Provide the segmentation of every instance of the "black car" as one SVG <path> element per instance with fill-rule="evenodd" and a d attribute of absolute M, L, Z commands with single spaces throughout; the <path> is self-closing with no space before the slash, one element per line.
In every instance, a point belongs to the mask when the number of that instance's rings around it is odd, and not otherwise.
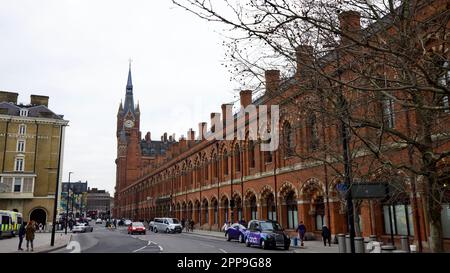
<path fill-rule="evenodd" d="M 245 241 L 247 247 L 254 245 L 262 247 L 264 249 L 282 247 L 286 250 L 288 250 L 290 245 L 290 238 L 284 231 L 284 229 L 280 226 L 278 222 L 271 220 L 253 220 L 249 222 L 249 223 Z"/>

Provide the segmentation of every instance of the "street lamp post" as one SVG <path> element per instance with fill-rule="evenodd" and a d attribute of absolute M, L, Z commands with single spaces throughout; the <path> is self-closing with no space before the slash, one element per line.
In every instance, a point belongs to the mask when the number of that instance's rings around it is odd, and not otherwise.
<path fill-rule="evenodd" d="M 69 172 L 68 186 L 67 190 L 67 194 L 66 209 L 66 213 L 65 230 L 65 234 L 67 234 L 67 230 L 69 213 L 69 204 L 70 188 L 70 180 L 71 174 L 74 172 Z"/>
<path fill-rule="evenodd" d="M 52 228 L 51 241 L 50 246 L 54 246 L 55 237 L 56 219 L 57 210 L 58 204 L 59 181 L 60 170 L 61 162 L 62 151 L 62 147 L 63 129 L 66 125 L 61 125 L 60 130 L 60 137 L 59 152 L 58 167 L 57 167 L 56 184 L 55 195 L 54 204 Z"/>

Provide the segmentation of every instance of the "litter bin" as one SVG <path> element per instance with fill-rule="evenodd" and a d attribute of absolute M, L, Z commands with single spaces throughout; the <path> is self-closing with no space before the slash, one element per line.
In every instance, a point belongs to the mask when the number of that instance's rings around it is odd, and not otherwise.
<path fill-rule="evenodd" d="M 355 253 L 364 253 L 364 238 L 362 237 L 356 237 L 354 238 L 355 246 Z"/>
<path fill-rule="evenodd" d="M 393 253 L 394 250 L 396 250 L 396 247 L 392 245 L 385 245 L 381 246 L 381 253 Z"/>
<path fill-rule="evenodd" d="M 401 236 L 401 250 L 408 252 L 410 252 L 409 244 L 409 240 L 408 236 Z"/>
<path fill-rule="evenodd" d="M 337 234 L 338 244 L 339 253 L 346 253 L 346 249 L 345 234 Z"/>
<path fill-rule="evenodd" d="M 351 253 L 351 244 L 350 235 L 345 235 L 345 241 L 346 249 L 346 253 Z"/>

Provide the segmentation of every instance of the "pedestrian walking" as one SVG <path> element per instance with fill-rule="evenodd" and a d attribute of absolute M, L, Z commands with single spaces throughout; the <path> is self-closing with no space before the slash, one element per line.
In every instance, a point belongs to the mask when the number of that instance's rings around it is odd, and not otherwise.
<path fill-rule="evenodd" d="M 326 245 L 327 239 L 330 247 L 331 247 L 331 233 L 327 226 L 325 225 L 323 225 L 322 230 L 322 234 L 324 245 L 325 247 Z"/>
<path fill-rule="evenodd" d="M 29 245 L 31 242 L 31 251 L 33 251 L 33 243 L 35 236 L 35 232 L 36 230 L 34 221 L 30 221 L 27 226 L 26 229 L 25 233 L 27 244 L 27 251 L 29 251 Z"/>
<path fill-rule="evenodd" d="M 222 231 L 226 232 L 226 231 L 230 226 L 228 222 L 229 221 L 225 221 L 224 225 L 222 227 Z"/>
<path fill-rule="evenodd" d="M 304 246 L 304 239 L 306 231 L 306 227 L 303 223 L 303 221 L 300 221 L 300 223 L 297 228 L 296 231 L 298 232 L 300 243 L 301 241 L 301 246 Z"/>
<path fill-rule="evenodd" d="M 22 247 L 22 245 L 23 239 L 26 233 L 25 223 L 22 223 L 20 226 L 18 233 L 19 239 L 18 251 L 19 250 L 23 250 Z"/>

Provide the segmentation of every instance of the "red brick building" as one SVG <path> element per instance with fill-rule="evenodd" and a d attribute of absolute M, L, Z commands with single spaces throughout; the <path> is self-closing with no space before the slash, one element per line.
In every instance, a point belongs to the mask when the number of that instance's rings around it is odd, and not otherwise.
<path fill-rule="evenodd" d="M 280 71 L 266 70 L 266 94 L 256 100 L 252 100 L 252 90 L 240 91 L 240 104 L 244 107 L 250 105 L 280 105 L 280 147 L 274 152 L 261 151 L 259 142 L 247 137 L 243 140 L 207 140 L 201 133 L 196 136 L 194 131 L 189 130 L 186 138 L 175 139 L 164 134 L 159 141 L 152 140 L 149 132 L 142 140 L 140 129 L 140 105 L 134 106 L 130 68 L 127 82 L 125 103 L 120 105 L 117 117 L 117 174 L 114 216 L 136 219 L 148 219 L 167 216 L 194 220 L 198 229 L 218 230 L 227 221 L 258 219 L 276 219 L 283 227 L 293 232 L 300 221 L 304 222 L 311 235 L 319 235 L 323 224 L 327 223 L 333 234 L 347 233 L 347 221 L 345 204 L 341 199 L 336 186 L 343 181 L 335 170 L 318 160 L 304 159 L 294 154 L 314 154 L 316 143 L 340 146 L 338 127 L 305 116 L 303 120 L 292 114 L 294 110 L 273 94 L 280 91 L 293 97 L 299 82 L 294 80 L 301 78 L 304 60 L 299 61 L 298 72 L 293 78 L 285 80 L 280 78 Z M 370 168 L 364 164 L 372 160 L 369 154 L 361 154 L 354 159 L 361 165 L 360 173 L 371 170 L 369 177 L 374 180 L 385 178 L 402 182 L 406 190 L 402 201 L 393 203 L 370 200 L 362 200 L 355 209 L 357 230 L 357 236 L 367 237 L 374 234 L 383 240 L 388 240 L 392 229 L 396 239 L 405 234 L 416 241 L 420 238 L 426 248 L 429 235 L 429 230 L 424 211 L 421 194 L 417 192 L 415 198 L 411 192 L 411 181 L 420 180 L 420 177 L 413 177 L 402 172 L 386 173 L 382 167 Z M 410 127 L 409 120 L 414 120 L 414 111 L 401 111 L 399 106 L 389 106 L 393 107 L 392 124 L 406 131 Z M 443 207 L 442 217 L 444 242 L 448 250 L 450 242 L 450 207 L 447 202 Z M 408 150 L 400 146 L 389 149 L 384 153 L 395 162 L 408 161 Z M 359 16 L 351 11 L 341 15 L 341 25 L 359 26 Z M 221 113 L 211 113 L 211 120 L 218 117 L 223 120 L 232 115 L 223 104 Z M 449 139 L 436 143 L 436 149 L 449 149 Z M 308 50 L 299 49 L 297 58 L 306 58 Z M 449 116 L 443 114 L 441 124 L 449 123 Z M 234 127 L 226 127 L 226 133 L 236 131 Z M 337 162 L 334 167 L 342 170 L 342 164 Z M 199 128 L 207 128 L 207 123 L 201 122 Z M 215 132 L 214 128 L 209 128 L 208 132 Z M 248 123 L 245 130 L 248 136 Z M 362 108 L 369 109 L 366 104 Z"/>

